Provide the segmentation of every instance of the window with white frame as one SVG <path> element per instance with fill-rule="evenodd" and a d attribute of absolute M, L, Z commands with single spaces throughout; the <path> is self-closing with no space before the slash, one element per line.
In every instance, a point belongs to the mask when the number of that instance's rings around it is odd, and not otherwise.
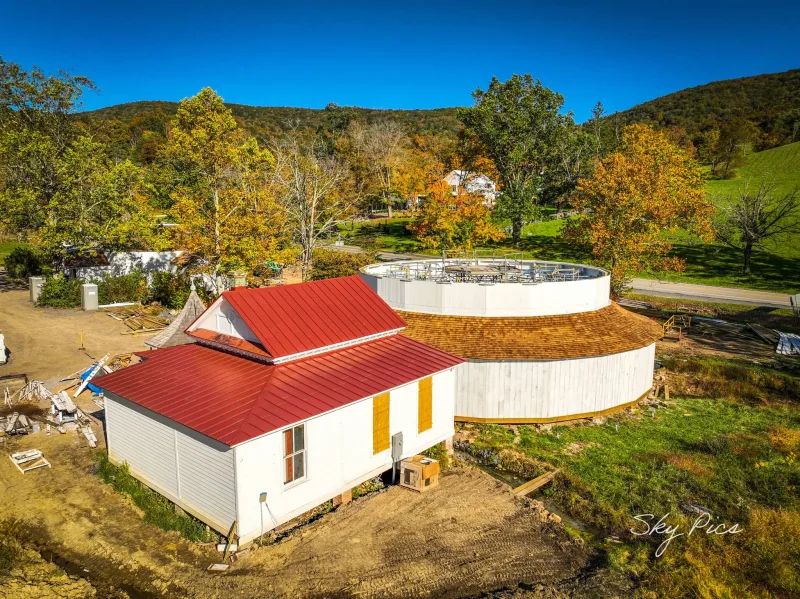
<path fill-rule="evenodd" d="M 306 473 L 305 436 L 304 424 L 283 431 L 284 438 L 285 484 L 287 484 L 304 478 Z"/>

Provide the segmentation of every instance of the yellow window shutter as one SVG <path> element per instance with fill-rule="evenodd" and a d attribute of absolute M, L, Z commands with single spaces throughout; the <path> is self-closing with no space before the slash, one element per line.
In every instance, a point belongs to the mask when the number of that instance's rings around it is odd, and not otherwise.
<path fill-rule="evenodd" d="M 389 392 L 375 396 L 373 399 L 373 449 L 374 455 L 390 448 L 390 428 L 389 424 L 390 396 Z"/>
<path fill-rule="evenodd" d="M 432 376 L 419 381 L 418 402 L 418 433 L 432 428 Z"/>

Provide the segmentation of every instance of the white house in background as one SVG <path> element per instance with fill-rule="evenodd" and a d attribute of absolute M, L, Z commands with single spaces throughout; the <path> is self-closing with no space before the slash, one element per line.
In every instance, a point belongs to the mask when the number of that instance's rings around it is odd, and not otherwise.
<path fill-rule="evenodd" d="M 261 289 L 236 289 L 223 293 L 185 332 L 197 342 L 140 353 L 143 362 L 95 379 L 105 392 L 106 428 L 109 457 L 114 463 L 127 463 L 134 476 L 219 532 L 225 534 L 236 521 L 241 545 L 332 498 L 346 500 L 351 488 L 391 468 L 394 463 L 450 438 L 454 433 L 455 370 L 464 360 L 399 334 L 406 323 L 357 276 Z"/>
<path fill-rule="evenodd" d="M 487 175 L 461 170 L 453 170 L 444 179 L 451 187 L 454 197 L 461 191 L 472 194 L 484 196 L 485 204 L 489 206 L 493 206 L 497 195 L 496 188 L 496 184 Z"/>
<path fill-rule="evenodd" d="M 95 255 L 68 255 L 64 262 L 64 273 L 67 277 L 82 279 L 101 279 L 107 276 L 117 276 L 129 274 L 138 269 L 147 275 L 148 281 L 154 272 L 169 272 L 174 273 L 178 271 L 178 266 L 172 262 L 184 252 L 182 250 L 174 251 L 153 252 L 145 251 L 117 252 L 99 252 Z"/>

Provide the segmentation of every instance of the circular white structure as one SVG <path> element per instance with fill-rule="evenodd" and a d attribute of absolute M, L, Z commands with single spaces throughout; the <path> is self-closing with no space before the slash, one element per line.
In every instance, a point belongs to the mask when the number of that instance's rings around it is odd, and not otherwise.
<path fill-rule="evenodd" d="M 406 335 L 467 360 L 457 371 L 456 419 L 462 421 L 512 423 L 544 423 L 594 416 L 614 411 L 640 400 L 651 389 L 656 341 L 661 336 L 662 328 L 648 319 L 621 308 L 609 300 L 610 280 L 608 271 L 585 265 L 502 258 L 413 260 L 371 265 L 362 269 L 361 276 L 407 323 Z"/>

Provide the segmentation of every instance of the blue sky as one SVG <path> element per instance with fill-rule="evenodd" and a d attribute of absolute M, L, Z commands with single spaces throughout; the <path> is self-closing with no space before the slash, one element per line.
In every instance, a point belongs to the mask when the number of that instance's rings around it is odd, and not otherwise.
<path fill-rule="evenodd" d="M 800 67 L 800 47 L 797 42 L 800 2 L 684 2 L 535 2 L 379 2 L 190 2 L 66 2 L 0 0 L 0 54 L 7 60 L 51 70 L 63 69 L 92 78 L 103 91 L 85 97 L 87 110 L 134 100 L 180 100 L 209 85 L 231 103 L 322 108 L 329 102 L 379 108 L 428 108 L 471 104 L 471 91 L 488 85 L 492 75 L 504 79 L 515 73 L 529 73 L 565 96 L 566 106 L 583 122 L 597 99 L 613 112 L 679 89 L 714 81 Z"/>

